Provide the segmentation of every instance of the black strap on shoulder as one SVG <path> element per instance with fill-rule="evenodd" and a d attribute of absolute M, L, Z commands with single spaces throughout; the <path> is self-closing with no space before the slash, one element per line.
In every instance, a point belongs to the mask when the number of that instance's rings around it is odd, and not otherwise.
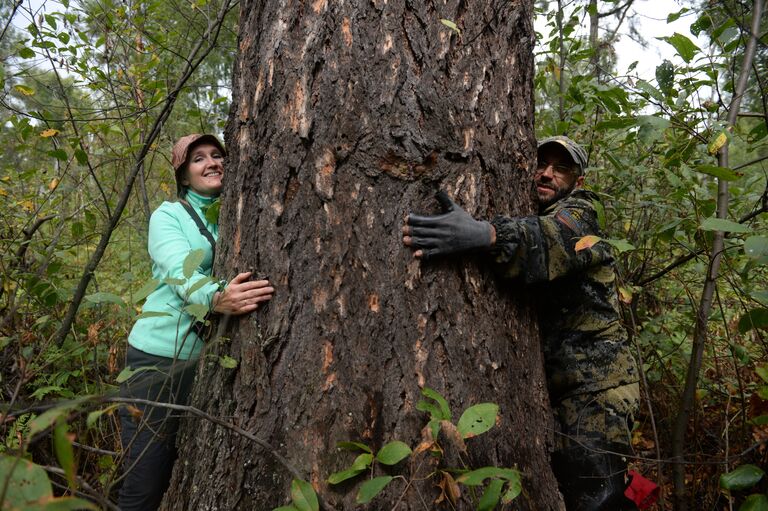
<path fill-rule="evenodd" d="M 216 241 L 213 236 L 210 232 L 206 227 L 201 219 L 195 210 L 187 201 L 183 199 L 179 201 L 185 209 L 196 224 L 199 230 L 200 234 L 204 236 L 210 243 L 212 248 L 212 261 L 215 260 L 216 246 Z"/>

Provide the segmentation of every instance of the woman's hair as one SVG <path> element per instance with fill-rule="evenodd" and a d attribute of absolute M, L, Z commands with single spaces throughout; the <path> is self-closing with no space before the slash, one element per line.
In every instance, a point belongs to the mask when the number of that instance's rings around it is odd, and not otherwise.
<path fill-rule="evenodd" d="M 187 166 L 189 155 L 192 149 L 202 144 L 206 143 L 216 146 L 221 152 L 223 157 L 227 155 L 226 151 L 223 145 L 216 136 L 209 134 L 190 134 L 177 140 L 172 149 L 171 163 L 175 171 L 175 178 L 177 190 L 177 197 L 180 199 L 186 195 L 187 188 L 182 183 Z"/>

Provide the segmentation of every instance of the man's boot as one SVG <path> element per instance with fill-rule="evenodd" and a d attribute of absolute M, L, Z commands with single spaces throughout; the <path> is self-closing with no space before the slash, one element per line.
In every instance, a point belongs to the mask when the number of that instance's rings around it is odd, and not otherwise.
<path fill-rule="evenodd" d="M 626 488 L 625 477 L 627 469 L 626 459 L 619 455 L 600 451 L 627 452 L 628 446 L 617 444 L 585 447 L 577 445 L 552 453 L 552 466 L 565 502 L 567 511 L 629 511 L 637 509 L 633 502 L 623 494 Z"/>

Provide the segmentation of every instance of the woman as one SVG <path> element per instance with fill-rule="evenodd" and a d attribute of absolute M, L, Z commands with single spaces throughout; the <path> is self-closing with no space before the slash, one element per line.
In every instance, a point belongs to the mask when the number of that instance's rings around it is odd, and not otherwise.
<path fill-rule="evenodd" d="M 196 363 L 204 344 L 198 333 L 200 324 L 184 309 L 195 310 L 202 304 L 215 313 L 231 315 L 243 315 L 256 310 L 260 304 L 270 300 L 274 291 L 267 280 L 250 281 L 251 272 L 240 273 L 223 288 L 210 278 L 219 226 L 207 220 L 203 209 L 213 203 L 222 189 L 224 147 L 214 135 L 191 134 L 178 140 L 172 149 L 172 164 L 174 168 L 179 202 L 165 202 L 152 213 L 149 226 L 148 245 L 154 278 L 160 282 L 154 292 L 148 295 L 143 311 L 153 313 L 136 322 L 128 338 L 127 365 L 134 373 L 120 388 L 121 396 L 181 404 L 187 403 Z M 138 405 L 121 409 L 121 437 L 125 454 L 124 477 L 118 503 L 121 511 L 157 509 L 168 485 L 176 453 L 175 442 L 179 416 L 166 408 Z M 203 250 L 203 260 L 188 279 L 184 273 L 184 262 L 192 250 Z"/>

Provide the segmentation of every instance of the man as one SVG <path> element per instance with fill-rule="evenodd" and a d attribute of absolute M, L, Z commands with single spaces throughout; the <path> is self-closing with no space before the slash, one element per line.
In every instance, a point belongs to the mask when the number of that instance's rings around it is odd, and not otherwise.
<path fill-rule="evenodd" d="M 405 244 L 414 250 L 414 257 L 425 259 L 470 251 L 485 251 L 493 258 L 501 276 L 526 283 L 536 300 L 545 357 L 548 388 L 557 423 L 560 429 L 552 458 L 553 468 L 569 511 L 583 511 L 636 509 L 624 495 L 627 461 L 620 455 L 630 453 L 630 431 L 639 396 L 636 366 L 629 352 L 626 332 L 620 322 L 613 260 L 608 243 L 601 242 L 577 251 L 576 244 L 583 236 L 600 235 L 595 205 L 597 195 L 582 189 L 587 158 L 585 151 L 570 138 L 559 136 L 542 140 L 538 146 L 538 162 L 534 182 L 540 206 L 538 217 L 497 217 L 490 222 L 475 220 L 441 191 L 437 197 L 445 212 L 436 216 L 409 215 L 403 230 Z"/>

